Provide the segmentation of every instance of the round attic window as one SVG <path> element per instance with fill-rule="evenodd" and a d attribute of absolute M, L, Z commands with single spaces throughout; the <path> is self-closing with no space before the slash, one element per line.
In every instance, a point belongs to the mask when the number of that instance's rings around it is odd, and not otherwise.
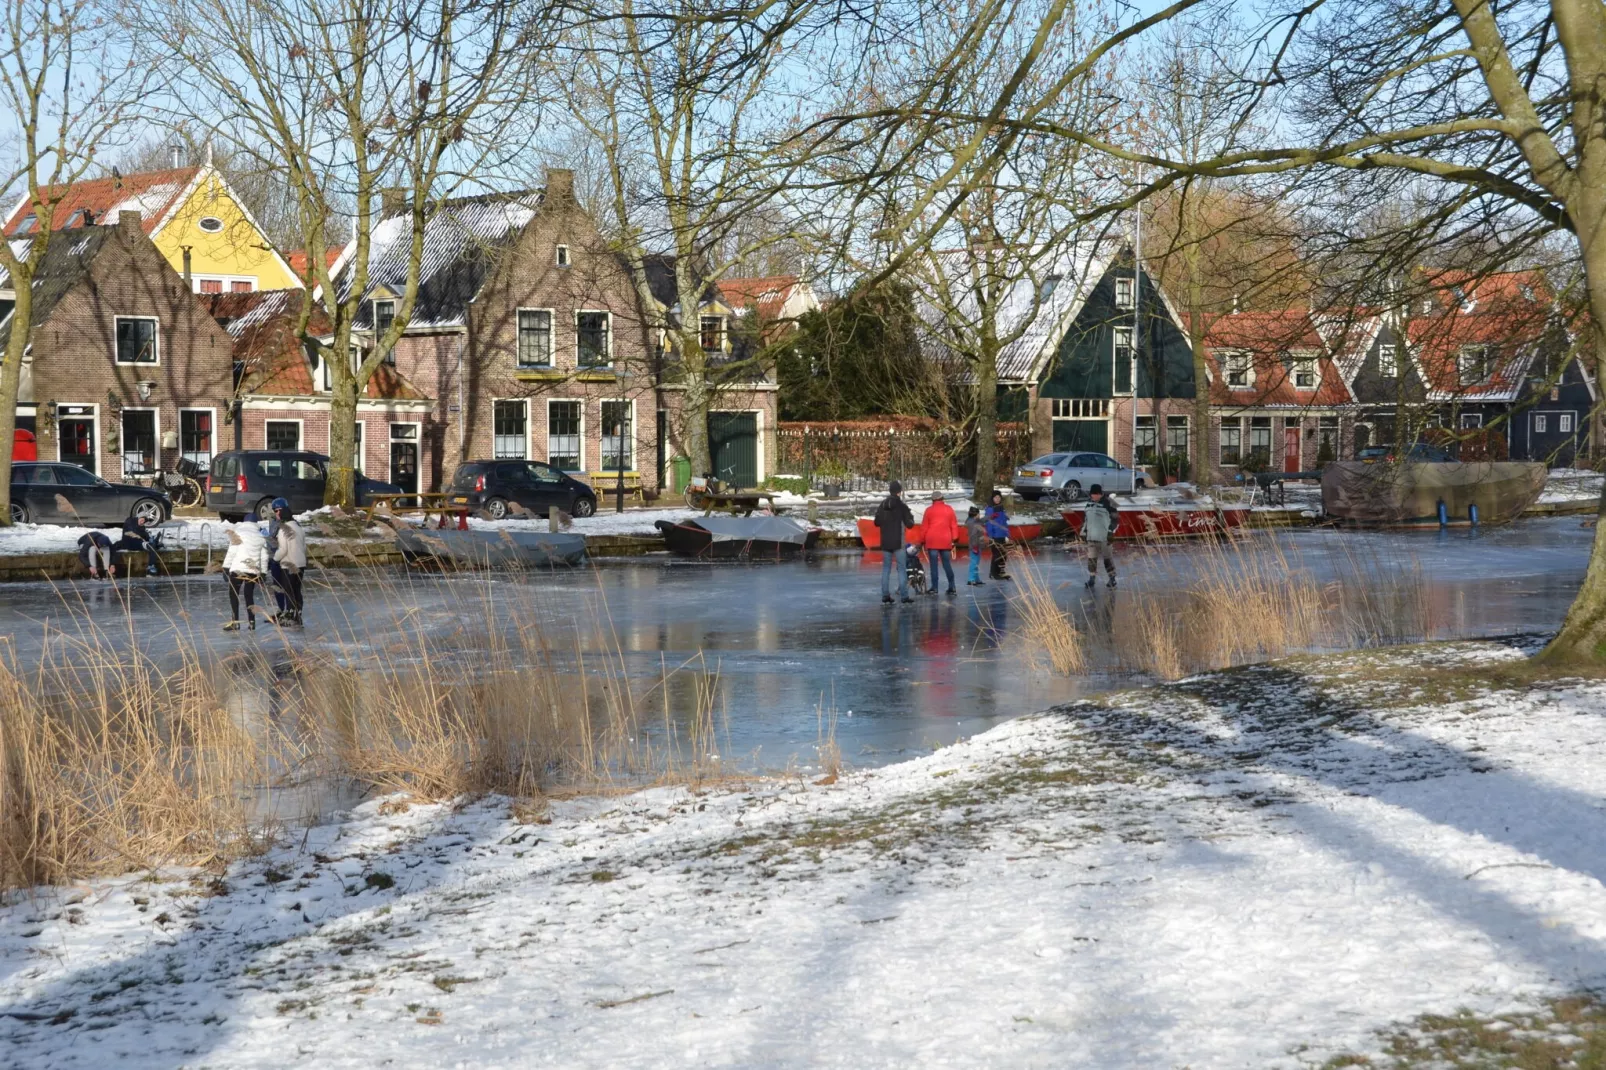
<path fill-rule="evenodd" d="M 200 219 L 198 224 L 201 229 L 208 233 L 216 233 L 221 231 L 224 227 L 223 221 L 216 217 L 208 216 Z"/>

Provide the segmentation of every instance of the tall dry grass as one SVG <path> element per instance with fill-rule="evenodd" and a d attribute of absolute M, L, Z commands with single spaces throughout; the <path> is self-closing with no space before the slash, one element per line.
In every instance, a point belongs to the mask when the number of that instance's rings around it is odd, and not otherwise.
<path fill-rule="evenodd" d="M 1144 575 L 1143 590 L 1123 590 L 1118 598 L 1101 598 L 1090 607 L 1057 592 L 1030 560 L 1020 562 L 1016 602 L 1023 639 L 1058 672 L 1072 675 L 1097 664 L 1171 680 L 1193 673 L 1313 650 L 1346 649 L 1433 637 L 1441 624 L 1416 561 L 1396 562 L 1379 553 L 1342 545 L 1325 563 L 1326 580 L 1273 533 L 1191 544 L 1180 554 L 1174 545 L 1141 547 L 1125 557 L 1125 572 Z M 1079 583 L 1064 585 L 1079 593 Z"/>
<path fill-rule="evenodd" d="M 300 644 L 270 629 L 258 631 L 256 643 L 208 644 L 191 629 L 216 625 L 170 618 L 163 629 L 173 640 L 159 659 L 144 653 L 140 636 L 110 630 L 83 606 L 64 599 L 59 625 L 45 628 L 38 657 L 23 665 L 13 649 L 0 646 L 0 888 L 23 887 L 170 863 L 215 863 L 254 850 L 284 821 L 307 820 L 307 809 L 338 786 L 438 799 L 488 791 L 529 799 L 554 787 L 707 779 L 718 773 L 717 720 L 718 675 L 699 660 L 644 680 L 629 673 L 599 589 L 588 608 L 550 605 L 540 586 L 482 574 L 448 580 L 457 600 L 446 620 L 419 612 L 412 577 L 381 571 L 364 576 L 366 590 L 378 590 L 383 608 L 345 615 L 317 644 Z M 338 592 L 314 590 L 315 610 L 339 613 Z M 593 622 L 593 629 L 549 627 L 555 614 Z"/>

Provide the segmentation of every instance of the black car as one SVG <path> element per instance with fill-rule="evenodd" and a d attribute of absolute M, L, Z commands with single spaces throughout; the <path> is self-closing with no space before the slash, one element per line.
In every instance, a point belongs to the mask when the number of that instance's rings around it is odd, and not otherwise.
<path fill-rule="evenodd" d="M 470 461 L 459 466 L 448 489 L 447 506 L 477 512 L 482 510 L 493 519 L 501 519 L 511 514 L 509 503 L 514 502 L 543 517 L 552 505 L 574 516 L 587 517 L 596 512 L 596 494 L 588 485 L 545 463 L 520 460 Z"/>
<path fill-rule="evenodd" d="M 148 527 L 161 523 L 172 514 L 172 502 L 161 490 L 129 484 L 113 484 L 73 463 L 14 463 L 10 483 L 11 517 L 14 523 L 74 525 L 120 525 L 130 516 L 144 516 Z"/>
<path fill-rule="evenodd" d="M 236 522 L 251 514 L 264 521 L 271 519 L 274 498 L 284 497 L 296 513 L 319 509 L 324 503 L 328 456 L 307 451 L 247 450 L 219 453 L 212 461 L 207 484 L 206 505 L 226 521 Z M 355 473 L 354 487 L 356 504 L 367 505 L 371 495 L 402 493 L 401 487 L 368 478 L 360 472 Z"/>

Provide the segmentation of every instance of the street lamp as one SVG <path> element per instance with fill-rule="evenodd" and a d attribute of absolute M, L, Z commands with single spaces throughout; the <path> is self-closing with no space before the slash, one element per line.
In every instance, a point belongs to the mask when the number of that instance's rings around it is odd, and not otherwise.
<path fill-rule="evenodd" d="M 622 406 L 614 428 L 616 447 L 617 481 L 616 488 L 616 513 L 624 512 L 625 483 L 625 451 L 626 435 L 631 432 L 628 403 Z"/>

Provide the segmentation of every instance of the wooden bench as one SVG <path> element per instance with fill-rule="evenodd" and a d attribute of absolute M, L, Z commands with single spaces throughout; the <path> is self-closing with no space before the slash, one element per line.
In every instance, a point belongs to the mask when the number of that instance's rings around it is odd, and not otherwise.
<path fill-rule="evenodd" d="M 616 470 L 611 471 L 594 471 L 586 473 L 588 482 L 597 496 L 599 503 L 606 498 L 617 494 L 621 473 Z M 641 504 L 645 504 L 644 489 L 642 485 L 641 474 L 637 471 L 626 470 L 623 475 L 625 493 Z"/>

